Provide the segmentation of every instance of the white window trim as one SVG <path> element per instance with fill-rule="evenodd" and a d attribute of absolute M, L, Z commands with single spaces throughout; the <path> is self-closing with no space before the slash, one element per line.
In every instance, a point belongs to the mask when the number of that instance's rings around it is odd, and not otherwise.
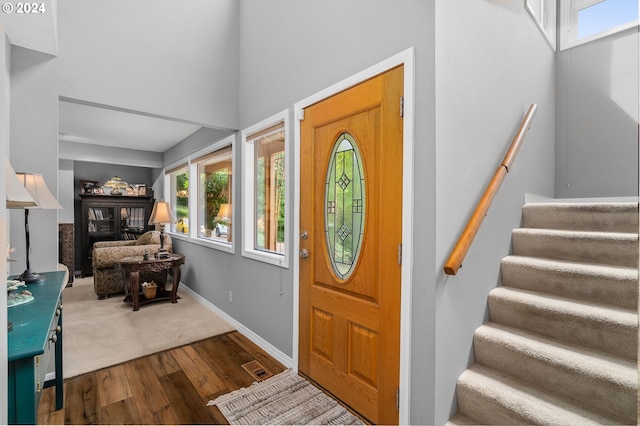
<path fill-rule="evenodd" d="M 167 173 L 166 170 L 170 170 L 174 169 L 181 170 L 184 168 L 189 174 L 189 167 L 188 163 L 184 160 L 177 161 L 170 165 L 164 167 L 163 172 L 164 176 L 163 183 L 163 197 L 162 199 L 170 203 L 172 209 L 175 209 L 175 200 L 172 196 L 172 182 L 171 177 L 173 173 Z M 181 240 L 187 240 L 187 235 L 179 232 L 175 232 L 170 226 L 165 228 L 165 232 L 171 235 L 172 238 L 177 238 Z"/>
<path fill-rule="evenodd" d="M 199 211 L 198 206 L 198 194 L 193 192 L 192 182 L 199 184 L 197 165 L 193 160 L 218 150 L 226 146 L 231 146 L 232 156 L 232 173 L 236 173 L 235 150 L 235 135 L 231 135 L 204 148 L 192 154 L 187 157 L 188 166 L 187 167 L 190 185 L 189 188 L 189 234 L 185 234 L 171 231 L 168 232 L 172 238 L 183 240 L 206 247 L 234 254 L 235 252 L 235 227 L 231 226 L 231 243 L 202 238 L 198 236 Z M 170 175 L 165 174 L 164 187 L 164 193 L 165 199 L 171 199 L 171 181 Z M 232 179 L 232 200 L 234 200 L 236 192 L 235 187 L 237 179 Z M 235 216 L 235 201 L 232 205 L 232 223 Z M 175 164 L 185 163 L 183 159 Z"/>
<path fill-rule="evenodd" d="M 574 47 L 630 29 L 636 27 L 640 24 L 640 20 L 637 19 L 628 23 L 619 25 L 608 30 L 578 40 L 572 35 L 577 33 L 578 15 L 579 11 L 594 5 L 604 0 L 561 0 L 560 18 L 560 51 Z"/>
<path fill-rule="evenodd" d="M 291 166 L 291 154 L 289 130 L 289 108 L 280 112 L 245 129 L 241 132 L 242 174 L 242 256 L 285 268 L 289 268 L 289 258 L 290 252 L 289 233 L 291 218 L 289 205 L 290 195 L 290 184 L 292 171 Z M 285 204 L 284 254 L 279 254 L 255 249 L 254 235 L 255 231 L 255 171 L 254 167 L 255 155 L 254 145 L 252 141 L 247 141 L 247 136 L 268 128 L 281 121 L 284 122 L 285 166 Z"/>
<path fill-rule="evenodd" d="M 524 0 L 526 9 L 541 33 L 553 51 L 556 52 L 557 37 L 556 32 L 556 15 L 557 5 L 556 0 L 540 0 L 540 11 L 535 11 L 530 0 Z"/>

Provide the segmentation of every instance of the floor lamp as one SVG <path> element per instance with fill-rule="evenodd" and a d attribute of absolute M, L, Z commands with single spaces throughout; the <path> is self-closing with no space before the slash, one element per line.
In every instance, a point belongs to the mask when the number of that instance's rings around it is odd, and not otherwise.
<path fill-rule="evenodd" d="M 25 211 L 25 225 L 26 247 L 26 270 L 18 278 L 26 283 L 42 282 L 47 278 L 30 269 L 30 239 L 28 218 L 30 209 L 62 209 L 62 207 L 48 189 L 42 175 L 34 173 L 28 173 L 20 172 L 15 174 L 18 180 L 31 196 L 36 203 L 36 206 L 21 206 Z"/>

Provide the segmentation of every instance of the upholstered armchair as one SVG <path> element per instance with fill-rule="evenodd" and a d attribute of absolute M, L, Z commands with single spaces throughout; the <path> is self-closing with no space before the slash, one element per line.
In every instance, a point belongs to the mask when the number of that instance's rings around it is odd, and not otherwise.
<path fill-rule="evenodd" d="M 93 246 L 93 266 L 94 290 L 99 299 L 103 299 L 113 294 L 124 292 L 124 281 L 122 272 L 115 262 L 125 257 L 136 256 L 142 256 L 147 252 L 151 258 L 157 253 L 160 247 L 160 231 L 148 231 L 136 240 L 108 241 L 96 242 Z M 164 247 L 170 252 L 172 252 L 172 242 L 169 235 L 165 233 Z M 141 274 L 140 280 L 150 280 L 155 277 L 145 277 Z"/>

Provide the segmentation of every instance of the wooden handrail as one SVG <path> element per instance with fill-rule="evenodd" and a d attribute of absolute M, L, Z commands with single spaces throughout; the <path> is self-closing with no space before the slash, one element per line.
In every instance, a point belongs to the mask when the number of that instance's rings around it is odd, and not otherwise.
<path fill-rule="evenodd" d="M 456 275 L 469 249 L 496 194 L 506 175 L 510 170 L 513 162 L 518 152 L 537 110 L 537 104 L 532 104 L 525 116 L 515 136 L 511 145 L 502 162 L 496 171 L 471 217 L 453 249 L 444 267 L 444 272 L 448 275 Z"/>

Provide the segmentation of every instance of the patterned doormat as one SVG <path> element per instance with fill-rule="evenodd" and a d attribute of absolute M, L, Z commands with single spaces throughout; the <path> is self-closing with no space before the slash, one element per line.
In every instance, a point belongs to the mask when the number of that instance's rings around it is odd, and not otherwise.
<path fill-rule="evenodd" d="M 291 370 L 287 370 L 262 382 L 257 382 L 250 386 L 219 397 L 206 405 L 216 405 L 231 425 L 244 425 L 248 424 L 261 425 L 267 424 L 288 425 L 302 425 L 306 424 L 329 425 L 363 425 L 362 421 L 357 417 L 353 415 L 341 405 L 312 384 Z"/>

